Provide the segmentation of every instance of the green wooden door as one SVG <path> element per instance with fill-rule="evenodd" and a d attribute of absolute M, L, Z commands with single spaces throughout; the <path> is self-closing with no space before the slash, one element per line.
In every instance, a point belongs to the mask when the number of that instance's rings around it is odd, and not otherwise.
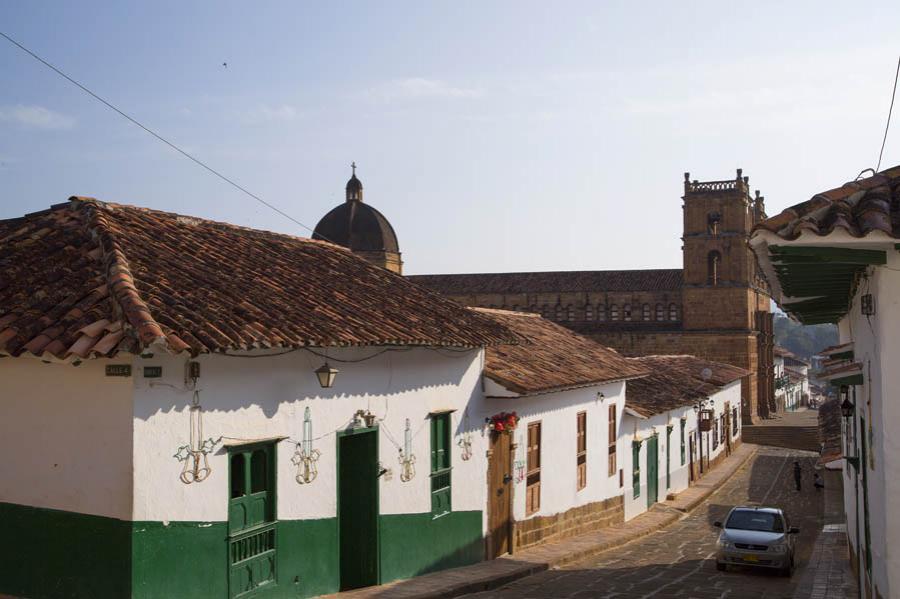
<path fill-rule="evenodd" d="M 652 506 L 658 499 L 658 437 L 654 435 L 647 439 L 647 451 L 646 455 L 647 463 L 647 503 L 648 507 Z"/>
<path fill-rule="evenodd" d="M 666 428 L 666 444 L 665 448 L 666 456 L 666 490 L 668 491 L 671 486 L 671 480 L 670 471 L 671 467 L 670 463 L 672 451 L 671 450 L 671 435 L 673 427 L 669 424 Z"/>
<path fill-rule="evenodd" d="M 275 458 L 276 452 L 274 443 L 239 447 L 230 451 L 229 460 L 230 487 L 228 533 L 229 597 L 237 598 L 261 592 L 267 587 L 273 587 L 276 581 L 275 472 Z"/>
<path fill-rule="evenodd" d="M 340 560 L 340 589 L 345 590 L 374 585 L 379 583 L 378 522 L 378 442 L 377 429 L 358 429 L 339 435 L 338 440 L 339 461 L 338 488 L 338 505 Z"/>

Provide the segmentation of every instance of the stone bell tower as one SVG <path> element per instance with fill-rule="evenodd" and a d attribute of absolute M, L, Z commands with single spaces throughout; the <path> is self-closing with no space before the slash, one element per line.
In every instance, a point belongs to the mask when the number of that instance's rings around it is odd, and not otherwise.
<path fill-rule="evenodd" d="M 770 381 L 767 369 L 771 364 L 771 320 L 769 292 L 757 270 L 756 259 L 748 244 L 749 235 L 754 225 L 765 217 L 764 200 L 757 190 L 755 198 L 750 195 L 749 178 L 742 175 L 742 169 L 737 169 L 736 177 L 730 180 L 706 181 L 691 180 L 689 173 L 685 173 L 683 204 L 683 327 L 686 334 L 690 334 L 698 355 L 732 364 L 750 370 L 751 374 L 742 386 L 743 418 L 746 424 L 769 413 L 769 385 L 774 398 L 774 380 Z"/>

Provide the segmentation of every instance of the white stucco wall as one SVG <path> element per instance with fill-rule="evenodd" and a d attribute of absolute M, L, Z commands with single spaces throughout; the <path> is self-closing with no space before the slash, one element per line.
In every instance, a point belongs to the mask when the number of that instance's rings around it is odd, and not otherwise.
<path fill-rule="evenodd" d="M 0 502 L 10 503 L 125 519 L 131 515 L 131 467 L 132 455 L 131 432 L 131 378 L 105 377 L 105 365 L 109 363 L 130 363 L 130 357 L 115 361 L 89 360 L 76 367 L 69 364 L 44 363 L 36 358 L 0 358 L 0 447 L 5 458 L 0 473 Z"/>
<path fill-rule="evenodd" d="M 693 440 L 696 446 L 702 439 L 704 459 L 714 459 L 725 451 L 726 443 L 718 443 L 717 447 L 712 447 L 712 432 L 698 434 L 697 413 L 689 406 L 647 418 L 639 418 L 631 414 L 625 413 L 620 436 L 623 448 L 625 519 L 629 520 L 647 510 L 648 469 L 647 464 L 647 439 L 654 434 L 658 435 L 658 501 L 664 501 L 668 493 L 677 493 L 689 487 L 690 444 Z M 729 384 L 710 397 L 714 405 L 715 419 L 724 413 L 726 402 L 732 407 L 738 408 L 737 423 L 741 422 L 741 393 L 740 380 Z M 640 492 L 638 497 L 634 496 L 632 475 L 634 470 L 632 444 L 636 434 L 642 441 L 639 456 L 640 474 Z M 681 417 L 685 419 L 685 464 L 681 465 L 680 424 Z M 670 460 L 670 486 L 666 488 L 666 457 Z M 673 425 L 670 439 L 671 447 L 666 444 L 666 425 Z M 740 429 L 733 429 L 732 439 L 740 438 Z M 694 456 L 695 461 L 700 459 L 699 447 Z"/>
<path fill-rule="evenodd" d="M 333 389 L 321 389 L 313 372 L 325 360 L 302 350 L 281 356 L 250 359 L 221 356 L 201 356 L 200 397 L 204 415 L 204 436 L 248 439 L 283 436 L 301 440 L 305 406 L 311 408 L 315 446 L 321 453 L 316 481 L 302 486 L 295 481 L 296 468 L 291 462 L 295 444 L 288 439 L 279 443 L 277 457 L 278 519 L 311 519 L 336 515 L 336 430 L 344 428 L 358 409 L 369 409 L 379 418 L 379 453 L 382 464 L 393 472 L 379 481 L 381 514 L 430 512 L 430 411 L 453 409 L 452 510 L 484 510 L 486 486 L 485 440 L 478 417 L 470 417 L 473 445 L 472 460 L 463 461 L 456 443 L 466 424 L 465 409 L 471 398 L 480 391 L 481 349 L 464 353 L 420 348 L 401 352 L 389 352 L 359 363 L 330 362 L 340 370 Z M 205 482 L 186 485 L 178 480 L 181 465 L 172 457 L 178 447 L 188 441 L 191 393 L 183 390 L 184 357 L 161 356 L 136 360 L 134 427 L 134 520 L 178 520 L 221 521 L 227 518 L 228 476 L 227 453 L 220 448 L 210 456 L 212 474 Z M 391 439 L 403 446 L 406 418 L 411 424 L 417 475 L 409 482 L 400 481 L 397 449 Z M 378 348 L 330 350 L 332 358 L 354 360 L 377 354 Z M 163 379 L 143 379 L 140 374 L 142 365 L 163 366 Z"/>
<path fill-rule="evenodd" d="M 531 396 L 485 399 L 482 420 L 497 413 L 516 411 L 520 419 L 514 438 L 516 445 L 516 461 L 521 463 L 521 474 L 526 466 L 527 430 L 530 423 L 541 422 L 541 487 L 540 510 L 526 516 L 526 479 L 521 476 L 514 476 L 513 517 L 519 521 L 532 517 L 554 515 L 575 507 L 621 495 L 617 474 L 608 476 L 608 413 L 610 405 L 616 404 L 617 431 L 621 422 L 624 400 L 625 381 L 609 384 Z M 583 411 L 587 413 L 587 483 L 584 489 L 577 490 L 577 414 Z M 488 392 L 494 394 L 500 387 L 489 383 Z M 622 449 L 617 439 L 617 454 L 620 461 Z M 598 399 L 598 393 L 602 393 L 604 397 Z"/>
<path fill-rule="evenodd" d="M 897 391 L 900 387 L 900 369 L 896 366 L 900 358 L 900 342 L 897 338 L 900 320 L 900 255 L 892 248 L 887 250 L 888 267 L 869 268 L 870 278 L 862 282 L 848 314 L 840 323 L 841 342 L 853 341 L 855 361 L 862 362 L 865 383 L 855 388 L 857 412 L 857 438 L 865 434 L 870 453 L 875 458 L 867 465 L 872 563 L 872 582 L 883 597 L 893 596 L 900 587 L 900 553 L 895 549 L 900 541 L 900 488 L 900 441 L 896 434 L 885 434 L 900 418 Z M 862 477 L 850 465 L 845 465 L 844 480 L 845 506 L 850 543 L 856 548 L 857 525 L 860 537 L 860 545 L 865 546 L 863 519 L 863 500 Z M 870 317 L 862 315 L 860 309 L 860 295 L 867 292 L 874 294 L 876 313 Z M 859 428 L 859 415 L 864 416 L 869 430 L 864 431 Z M 862 578 L 866 577 L 864 564 L 859 573 Z"/>

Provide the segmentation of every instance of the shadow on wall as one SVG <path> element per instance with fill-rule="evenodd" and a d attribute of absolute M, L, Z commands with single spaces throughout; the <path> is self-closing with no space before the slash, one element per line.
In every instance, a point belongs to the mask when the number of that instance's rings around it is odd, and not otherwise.
<path fill-rule="evenodd" d="M 418 392 L 449 393 L 461 384 L 470 368 L 480 366 L 476 360 L 478 350 L 462 351 L 420 348 L 379 353 L 383 348 L 356 349 L 342 359 L 362 360 L 358 362 L 339 362 L 332 357 L 329 363 L 340 371 L 332 388 L 320 388 L 314 371 L 327 360 L 301 350 L 278 356 L 247 358 L 228 356 L 200 356 L 201 374 L 198 385 L 202 405 L 207 412 L 231 412 L 256 407 L 268 418 L 272 418 L 283 404 L 298 401 L 312 400 L 337 402 L 351 397 L 389 401 L 405 394 Z M 140 389 L 149 401 L 135 401 L 135 417 L 145 421 L 159 413 L 182 410 L 191 404 L 193 392 L 184 388 L 183 380 L 172 380 L 145 383 L 159 387 Z M 182 365 L 178 359 L 170 358 L 166 363 L 166 371 L 180 372 Z M 477 430 L 479 424 L 473 420 L 471 430 Z M 155 365 L 158 361 L 150 360 L 144 365 Z M 473 386 L 477 387 L 478 378 L 473 377 Z"/>

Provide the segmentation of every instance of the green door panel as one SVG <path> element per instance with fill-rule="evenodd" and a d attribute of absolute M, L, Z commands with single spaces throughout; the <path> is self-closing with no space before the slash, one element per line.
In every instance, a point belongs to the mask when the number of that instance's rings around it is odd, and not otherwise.
<path fill-rule="evenodd" d="M 378 446 L 377 429 L 362 429 L 338 436 L 339 456 L 338 499 L 341 590 L 351 589 L 378 584 L 378 470 L 377 466 Z"/>
<path fill-rule="evenodd" d="M 648 438 L 647 452 L 646 456 L 647 460 L 647 503 L 648 507 L 653 505 L 658 499 L 658 437 L 654 435 Z"/>

